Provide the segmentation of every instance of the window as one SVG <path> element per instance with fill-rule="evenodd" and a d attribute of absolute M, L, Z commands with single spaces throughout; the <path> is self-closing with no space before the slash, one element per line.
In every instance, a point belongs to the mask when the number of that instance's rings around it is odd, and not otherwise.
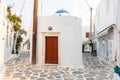
<path fill-rule="evenodd" d="M 98 25 L 100 22 L 100 12 L 98 12 Z"/>
<path fill-rule="evenodd" d="M 107 15 L 110 11 L 110 0 L 106 0 L 106 13 Z"/>
<path fill-rule="evenodd" d="M 95 27 L 95 22 L 93 27 L 94 29 L 94 36 L 95 34 L 95 30 L 96 32 Z"/>
<path fill-rule="evenodd" d="M 9 33 L 9 47 L 13 46 L 12 45 L 12 28 L 10 28 Z"/>
<path fill-rule="evenodd" d="M 11 43 L 12 39 L 11 41 L 12 37 L 13 36 L 9 35 L 9 46 L 11 46 Z"/>
<path fill-rule="evenodd" d="M 8 33 L 6 36 L 6 48 L 8 48 Z"/>
<path fill-rule="evenodd" d="M 90 36 L 89 32 L 86 32 L 86 38 L 89 38 L 89 34 Z"/>

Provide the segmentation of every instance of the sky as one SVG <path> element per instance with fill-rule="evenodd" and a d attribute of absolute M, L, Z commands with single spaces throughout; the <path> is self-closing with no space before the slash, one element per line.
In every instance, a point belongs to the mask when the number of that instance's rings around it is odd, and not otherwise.
<path fill-rule="evenodd" d="M 43 16 L 54 15 L 57 10 L 58 12 L 58 10 L 63 8 L 64 9 L 68 11 L 69 11 L 71 16 L 81 17 L 82 19 L 82 26 L 90 25 L 89 24 L 90 7 L 94 8 L 93 9 L 93 16 L 95 15 L 96 9 L 98 5 L 100 0 L 41 0 L 37 0 L 39 1 L 38 16 L 42 16 L 41 15 Z M 7 4 L 7 5 L 12 6 L 12 12 L 17 14 L 20 15 L 21 15 L 22 19 L 22 26 L 24 27 L 28 27 L 32 26 L 32 22 L 33 10 L 33 1 L 35 0 L 6 0 Z M 86 4 L 88 3 L 89 5 L 89 6 Z M 87 3 L 86 2 L 84 1 L 87 1 Z M 23 5 L 24 2 L 24 7 Z"/>

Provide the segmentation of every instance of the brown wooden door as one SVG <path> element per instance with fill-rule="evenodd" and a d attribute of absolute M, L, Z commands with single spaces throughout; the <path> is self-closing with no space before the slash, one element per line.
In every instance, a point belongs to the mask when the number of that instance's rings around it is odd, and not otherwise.
<path fill-rule="evenodd" d="M 47 38 L 46 36 L 46 47 L 45 54 L 46 52 L 45 57 L 45 63 L 52 64 L 58 64 L 58 37 L 54 36 L 50 37 L 52 36 L 48 36 Z"/>

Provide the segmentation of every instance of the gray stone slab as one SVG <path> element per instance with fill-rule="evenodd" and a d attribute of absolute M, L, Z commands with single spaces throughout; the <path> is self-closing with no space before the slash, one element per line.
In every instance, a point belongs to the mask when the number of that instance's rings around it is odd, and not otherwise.
<path fill-rule="evenodd" d="M 96 76 L 93 74 L 84 74 L 84 77 L 89 77 L 87 78 L 91 77 L 89 78 Z"/>
<path fill-rule="evenodd" d="M 49 75 L 45 74 L 40 74 L 40 77 L 47 77 Z"/>
<path fill-rule="evenodd" d="M 60 75 L 59 72 L 52 72 L 48 74 L 51 76 L 55 76 Z"/>
<path fill-rule="evenodd" d="M 14 73 L 13 76 L 13 78 L 22 77 L 23 74 L 21 73 Z"/>
<path fill-rule="evenodd" d="M 47 80 L 44 78 L 39 78 L 36 80 Z"/>
<path fill-rule="evenodd" d="M 84 69 L 77 67 L 79 68 L 73 68 L 65 67 L 54 65 L 39 66 L 37 65 L 31 65 L 29 61 L 28 62 L 29 57 L 27 53 L 27 55 L 25 54 L 21 54 L 19 57 L 19 59 L 21 59 L 20 62 L 12 64 L 12 62 L 18 61 L 20 60 L 15 60 L 18 58 L 12 59 L 10 61 L 6 62 L 6 66 L 7 68 L 5 73 L 6 73 L 5 79 L 8 80 L 10 79 L 10 77 L 15 79 L 20 78 L 24 80 L 24 78 L 26 78 L 30 80 L 47 80 L 45 79 L 50 80 L 84 80 L 85 77 L 86 79 L 87 80 L 107 80 L 108 78 L 112 79 L 111 75 L 113 75 L 113 70 L 112 72 L 113 68 L 112 67 L 106 64 L 104 63 L 106 62 L 101 62 L 97 57 L 93 57 L 89 54 L 85 54 L 83 58 L 83 62 L 85 67 Z M 7 75 L 8 74 L 10 75 Z"/>
<path fill-rule="evenodd" d="M 93 78 L 86 78 L 86 80 L 96 80 Z"/>
<path fill-rule="evenodd" d="M 74 71 L 71 73 L 76 74 L 83 74 L 85 72 L 81 71 Z"/>
<path fill-rule="evenodd" d="M 78 78 L 79 79 L 83 79 L 83 76 L 82 75 L 78 75 L 77 79 Z"/>
<path fill-rule="evenodd" d="M 70 75 L 63 75 L 63 78 L 66 79 L 72 79 L 74 78 Z"/>

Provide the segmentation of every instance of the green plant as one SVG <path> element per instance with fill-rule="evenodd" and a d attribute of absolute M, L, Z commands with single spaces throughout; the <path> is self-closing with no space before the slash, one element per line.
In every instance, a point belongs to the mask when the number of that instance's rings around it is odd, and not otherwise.
<path fill-rule="evenodd" d="M 92 44 L 92 40 L 88 40 L 87 43 L 90 47 Z"/>
<path fill-rule="evenodd" d="M 23 38 L 20 36 L 18 36 L 17 41 L 17 43 L 21 43 Z"/>
<path fill-rule="evenodd" d="M 20 34 L 17 36 L 17 35 L 21 29 L 21 21 L 22 23 L 21 17 L 17 16 L 16 14 L 12 14 L 11 9 L 11 8 L 9 5 L 7 8 L 7 17 L 11 23 L 15 32 L 14 31 L 14 36 L 13 47 L 12 54 L 18 54 L 18 51 L 20 47 L 22 40 L 22 38 Z"/>

